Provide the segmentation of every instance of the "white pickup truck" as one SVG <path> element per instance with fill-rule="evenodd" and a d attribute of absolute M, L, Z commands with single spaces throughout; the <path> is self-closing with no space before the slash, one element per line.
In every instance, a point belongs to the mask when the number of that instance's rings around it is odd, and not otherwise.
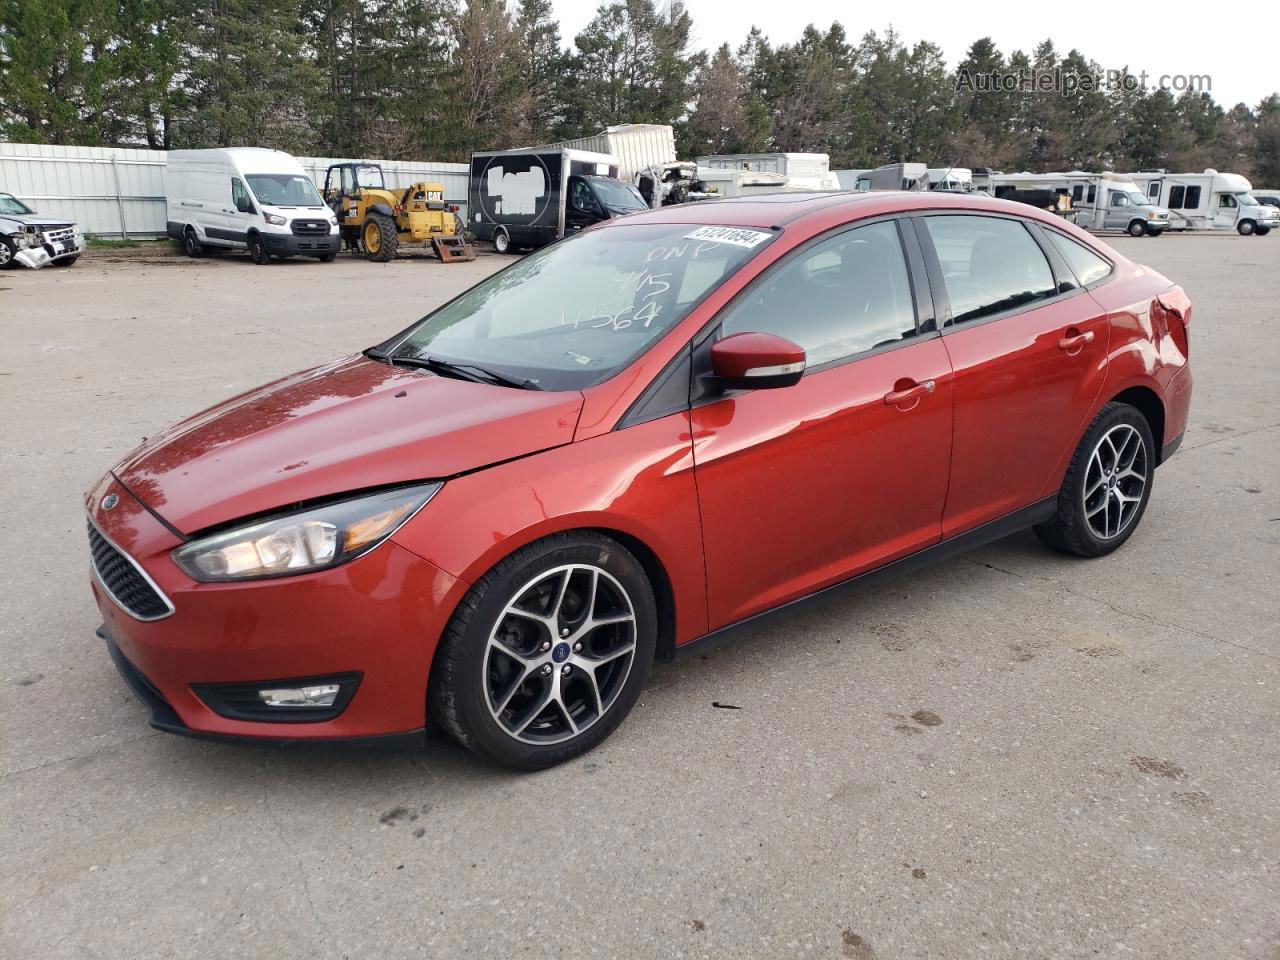
<path fill-rule="evenodd" d="M 0 192 L 0 270 L 20 265 L 35 269 L 51 264 L 69 267 L 85 250 L 85 239 L 76 224 L 62 219 L 41 217 L 11 194 Z"/>

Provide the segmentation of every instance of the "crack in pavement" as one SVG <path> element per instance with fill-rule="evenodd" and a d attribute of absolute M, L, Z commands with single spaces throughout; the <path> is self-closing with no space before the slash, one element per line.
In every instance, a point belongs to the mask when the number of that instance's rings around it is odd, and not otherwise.
<path fill-rule="evenodd" d="M 97 750 L 50 760 L 9 771 L 0 776 L 0 785 L 17 776 L 34 772 L 77 760 L 91 759 L 113 750 L 159 736 L 164 736 L 161 732 L 152 730 L 141 736 L 132 738 L 107 745 Z"/>
<path fill-rule="evenodd" d="M 1185 446 L 1181 449 L 1185 451 L 1198 450 L 1225 441 L 1245 437 L 1258 432 L 1280 427 L 1280 423 L 1274 423 L 1253 428 L 1249 430 L 1229 433 L 1204 442 Z"/>

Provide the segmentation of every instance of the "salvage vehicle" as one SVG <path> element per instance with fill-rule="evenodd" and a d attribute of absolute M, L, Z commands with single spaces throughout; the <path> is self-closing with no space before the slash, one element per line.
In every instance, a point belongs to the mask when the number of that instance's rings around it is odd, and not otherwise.
<path fill-rule="evenodd" d="M 498 253 L 512 252 L 519 247 L 536 247 L 545 245 L 595 224 L 648 209 L 648 204 L 634 186 L 619 179 L 619 160 L 615 156 L 556 146 L 475 153 L 471 156 L 468 205 L 470 230 L 478 239 L 491 242 Z"/>
<path fill-rule="evenodd" d="M 1235 230 L 1242 236 L 1264 236 L 1280 226 L 1280 210 L 1253 195 L 1250 182 L 1239 174 L 1221 173 L 1209 167 L 1201 173 L 1169 173 L 1159 170 L 1127 174 L 1150 199 L 1152 203 L 1162 204 L 1170 210 L 1174 229 Z"/>
<path fill-rule="evenodd" d="M 603 223 L 513 263 L 381 344 L 254 389 L 152 436 L 105 475 L 85 496 L 93 589 L 109 653 L 160 729 L 193 736 L 258 741 L 417 736 L 430 723 L 487 759 L 530 770 L 565 761 L 600 743 L 635 705 L 652 663 L 702 650 L 768 617 L 1031 527 L 1054 548 L 1088 558 L 1112 554 L 1136 532 L 1149 503 L 1157 470 L 1180 445 L 1190 406 L 1189 299 L 1179 286 L 1059 219 L 1021 204 L 949 193 L 780 194 L 663 208 Z"/>
<path fill-rule="evenodd" d="M 168 152 L 164 174 L 168 237 L 180 241 L 188 257 L 197 258 L 213 252 L 247 251 L 256 265 L 293 256 L 311 256 L 323 262 L 332 261 L 340 248 L 339 228 L 333 213 L 327 208 L 301 164 L 289 154 L 274 149 L 239 147 L 202 150 L 176 150 Z"/>
<path fill-rule="evenodd" d="M 37 269 L 47 265 L 72 266 L 85 249 L 85 239 L 75 223 L 59 218 L 41 217 L 23 202 L 10 193 L 0 193 L 0 269 L 22 266 Z"/>
<path fill-rule="evenodd" d="M 328 166 L 322 195 L 337 217 L 348 249 L 362 252 L 367 260 L 389 263 L 403 248 L 415 245 L 431 250 L 441 262 L 474 261 L 474 251 L 463 235 L 457 215 L 459 207 L 446 201 L 442 182 L 418 181 L 404 188 L 388 188 L 381 165 L 369 162 L 345 162 Z"/>

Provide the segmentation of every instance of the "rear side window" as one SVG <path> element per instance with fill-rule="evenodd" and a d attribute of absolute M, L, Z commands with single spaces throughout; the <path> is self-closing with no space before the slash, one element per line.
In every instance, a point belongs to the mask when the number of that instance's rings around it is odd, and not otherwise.
<path fill-rule="evenodd" d="M 1056 295 L 1056 285 L 1048 260 L 1028 230 L 1016 220 L 970 215 L 943 215 L 922 218 L 941 265 L 951 309 L 951 323 L 961 323 L 985 317 Z"/>
<path fill-rule="evenodd" d="M 1182 209 L 1184 206 L 1185 187 L 1181 185 L 1171 187 L 1169 207 L 1175 209 Z"/>
<path fill-rule="evenodd" d="M 1110 264 L 1078 242 L 1054 230 L 1050 229 L 1045 231 L 1053 244 L 1066 260 L 1081 286 L 1087 286 L 1101 280 L 1110 274 L 1112 268 Z"/>
<path fill-rule="evenodd" d="M 1184 206 L 1185 209 L 1195 209 L 1200 206 L 1201 190 L 1201 186 L 1188 186 L 1186 190 L 1186 196 Z"/>
<path fill-rule="evenodd" d="M 887 221 L 861 227 L 830 237 L 797 254 L 768 276 L 733 307 L 722 322 L 722 333 L 764 332 L 786 337 L 805 349 L 808 366 L 816 366 L 910 338 L 916 334 L 914 307 L 906 265 L 896 225 Z"/>

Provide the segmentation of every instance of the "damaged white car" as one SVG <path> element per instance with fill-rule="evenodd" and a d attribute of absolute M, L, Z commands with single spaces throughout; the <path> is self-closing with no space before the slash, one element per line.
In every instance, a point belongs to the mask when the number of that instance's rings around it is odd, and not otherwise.
<path fill-rule="evenodd" d="M 51 264 L 69 267 L 85 250 L 85 239 L 76 224 L 61 219 L 41 217 L 11 194 L 0 192 L 0 270 L 20 265 L 35 269 Z"/>

